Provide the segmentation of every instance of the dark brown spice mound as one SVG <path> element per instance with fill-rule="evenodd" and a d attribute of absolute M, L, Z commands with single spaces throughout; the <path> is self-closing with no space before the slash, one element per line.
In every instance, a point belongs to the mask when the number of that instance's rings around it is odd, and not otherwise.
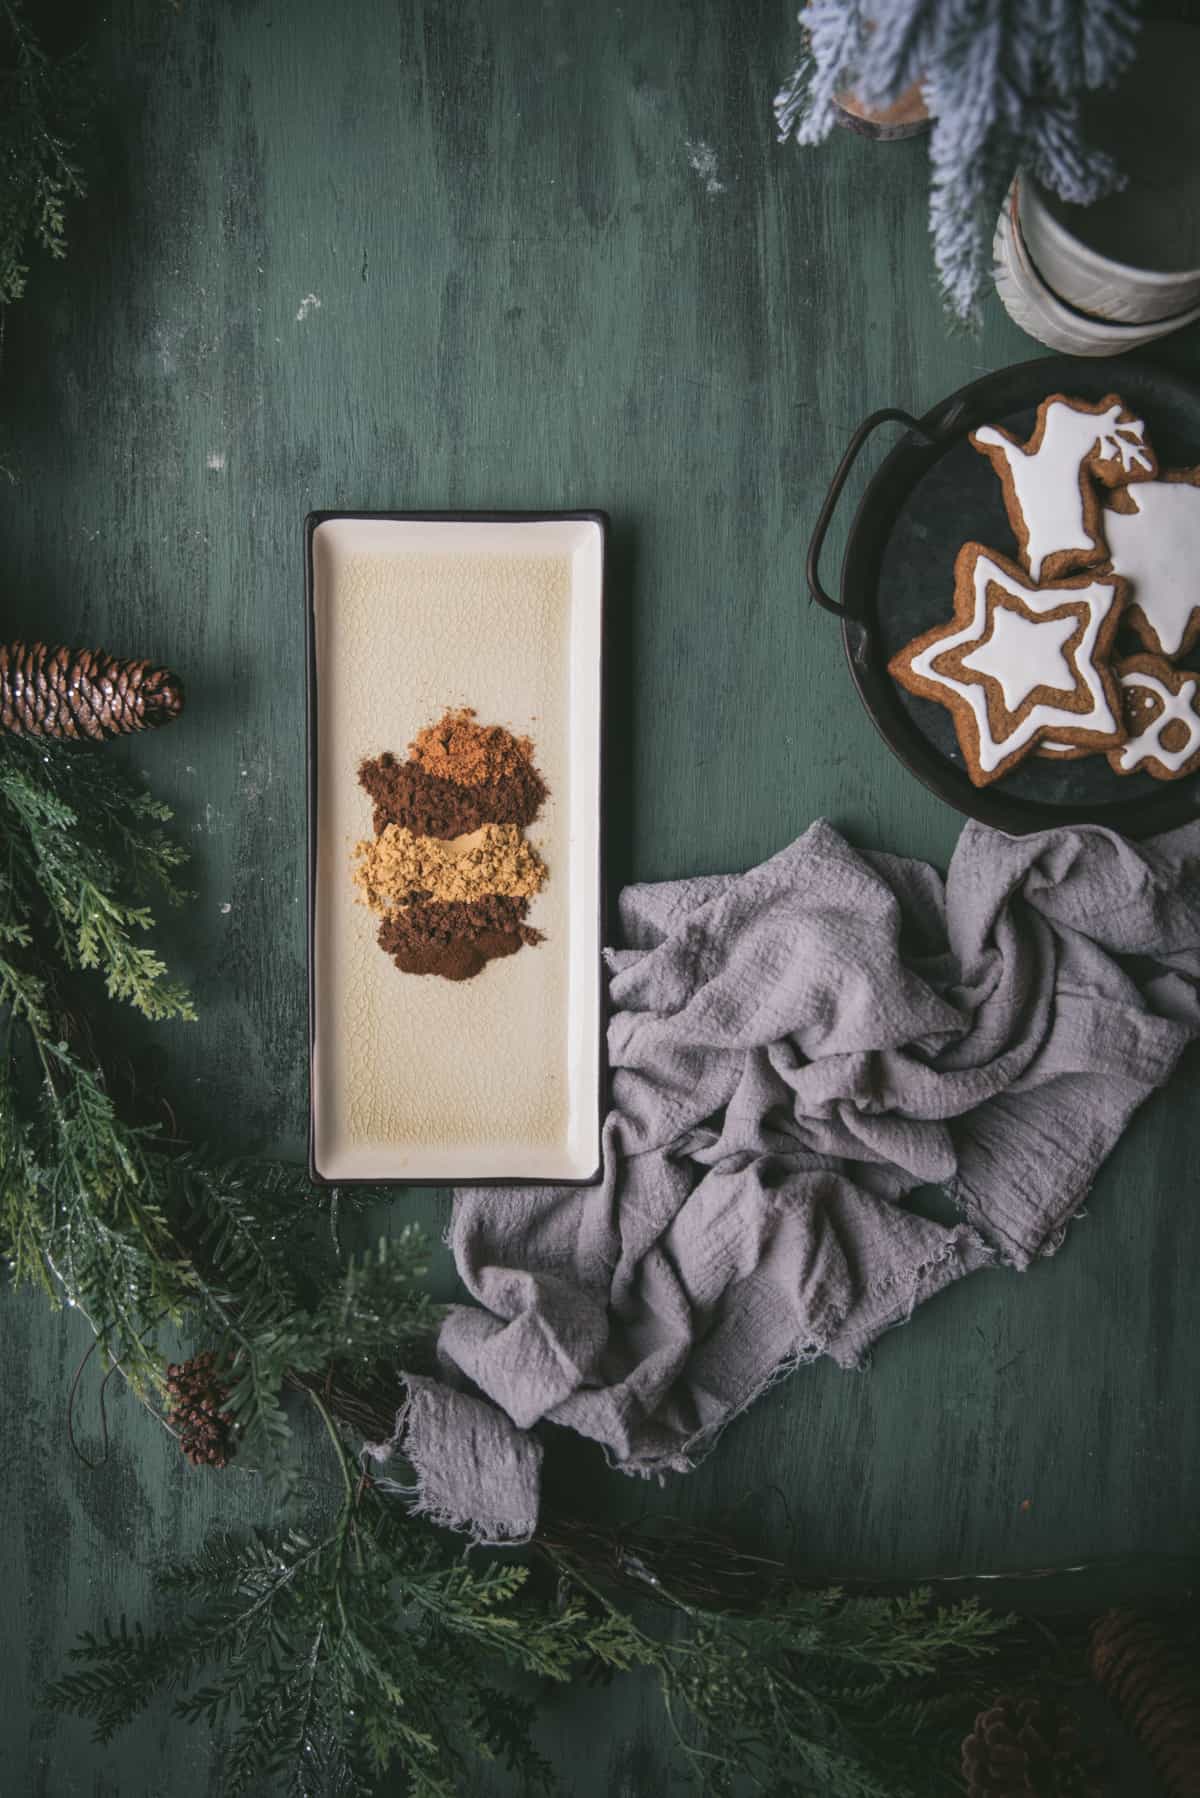
<path fill-rule="evenodd" d="M 415 834 L 447 840 L 475 830 L 485 823 L 513 824 L 524 828 L 534 821 L 548 793 L 545 783 L 530 761 L 522 759 L 503 777 L 467 787 L 429 772 L 415 759 L 402 763 L 389 751 L 361 763 L 358 779 L 375 804 L 373 827 L 378 836 L 390 822 L 409 829 Z"/>
<path fill-rule="evenodd" d="M 385 915 L 377 936 L 380 947 L 391 956 L 402 973 L 433 974 L 456 981 L 472 978 L 491 960 L 515 954 L 521 947 L 541 941 L 541 933 L 526 924 L 528 900 L 491 894 L 473 902 L 430 901 L 404 907 Z"/>

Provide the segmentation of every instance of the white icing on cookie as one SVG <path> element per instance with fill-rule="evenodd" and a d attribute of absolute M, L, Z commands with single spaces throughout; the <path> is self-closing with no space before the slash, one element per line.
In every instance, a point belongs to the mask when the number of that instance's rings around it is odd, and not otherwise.
<path fill-rule="evenodd" d="M 994 614 L 991 633 L 986 641 L 962 659 L 962 666 L 995 679 L 1002 689 L 1005 707 L 1014 713 L 1038 685 L 1073 694 L 1078 683 L 1062 650 L 1079 626 L 1076 615 L 1036 623 L 1020 613 L 998 608 Z"/>
<path fill-rule="evenodd" d="M 1197 683 L 1191 676 L 1183 680 L 1177 695 L 1156 677 L 1140 671 L 1132 671 L 1120 677 L 1123 688 L 1143 688 L 1162 703 L 1162 708 L 1137 735 L 1131 736 L 1118 755 L 1122 771 L 1130 772 L 1144 760 L 1155 759 L 1172 772 L 1176 772 L 1200 750 L 1200 720 L 1193 709 Z M 1181 749 L 1171 752 L 1164 749 L 1160 740 L 1164 731 L 1171 722 L 1182 722 L 1188 729 L 1187 741 Z"/>
<path fill-rule="evenodd" d="M 1113 571 L 1128 578 L 1134 587 L 1129 604 L 1140 607 L 1155 634 L 1162 654 L 1168 658 L 1180 654 L 1193 612 L 1200 606 L 1200 488 L 1187 482 L 1150 481 L 1127 489 L 1138 510 L 1127 514 L 1105 511 L 1104 522 Z"/>
<path fill-rule="evenodd" d="M 975 442 L 999 450 L 1004 457 L 1027 535 L 1025 558 L 1034 581 L 1039 580 L 1045 558 L 1059 551 L 1093 552 L 1095 542 L 1087 530 L 1082 489 L 1084 462 L 1118 460 L 1127 475 L 1137 469 L 1151 470 L 1154 463 L 1144 443 L 1144 423 L 1139 420 L 1121 421 L 1122 407 L 1116 403 L 1101 414 L 1081 412 L 1059 400 L 1047 407 L 1041 445 L 1030 453 L 990 425 L 974 432 Z"/>
<path fill-rule="evenodd" d="M 962 698 L 971 710 L 976 727 L 979 765 L 986 774 L 994 771 L 1001 762 L 1046 730 L 1078 730 L 1113 735 L 1118 727 L 1093 658 L 1099 632 L 1112 607 L 1118 589 L 1113 582 L 1094 581 L 1085 587 L 1035 589 L 1015 581 L 987 555 L 979 554 L 973 569 L 973 618 L 958 631 L 939 638 L 912 659 L 912 672 Z M 1045 613 L 1068 604 L 1087 607 L 1086 623 L 1075 657 L 1080 679 L 1071 682 L 1072 695 L 1082 691 L 1091 702 L 1088 710 L 1078 712 L 1044 703 L 1032 707 L 1007 737 L 997 740 L 992 733 L 985 684 L 969 683 L 937 670 L 932 664 L 950 651 L 972 642 L 982 645 L 989 626 L 988 588 L 994 584 L 1033 613 Z M 1052 676 L 1062 658 L 1062 635 L 1051 635 L 1049 665 Z M 1040 684 L 1054 685 L 1044 679 L 1040 664 L 1026 691 Z M 1005 609 L 998 603 L 989 615 L 996 621 Z"/>

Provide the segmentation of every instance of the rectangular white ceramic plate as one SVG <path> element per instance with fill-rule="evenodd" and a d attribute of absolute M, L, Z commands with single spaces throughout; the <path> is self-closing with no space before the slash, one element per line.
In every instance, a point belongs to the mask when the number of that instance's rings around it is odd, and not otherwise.
<path fill-rule="evenodd" d="M 332 1182 L 588 1181 L 600 1163 L 601 999 L 601 668 L 605 520 L 600 515 L 436 518 L 319 514 L 309 520 L 311 1160 L 315 1177 Z M 361 759 L 390 749 L 401 759 L 414 735 L 452 706 L 473 706 L 480 720 L 529 735 L 551 795 L 528 835 L 549 867 L 549 879 L 529 915 L 545 939 L 461 982 L 400 973 L 374 940 L 378 921 L 360 902 L 350 876 L 353 844 L 371 834 L 372 804 L 356 779 Z"/>

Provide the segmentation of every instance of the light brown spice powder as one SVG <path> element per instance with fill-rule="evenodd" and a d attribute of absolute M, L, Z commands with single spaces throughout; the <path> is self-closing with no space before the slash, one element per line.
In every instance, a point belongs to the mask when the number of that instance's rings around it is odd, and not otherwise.
<path fill-rule="evenodd" d="M 382 914 L 418 895 L 442 901 L 469 903 L 490 894 L 532 898 L 544 884 L 549 871 L 517 825 L 486 824 L 472 833 L 447 840 L 418 836 L 405 827 L 389 824 L 379 837 L 356 843 L 354 880 L 371 910 Z"/>
<path fill-rule="evenodd" d="M 500 725 L 480 726 L 472 708 L 447 711 L 439 722 L 421 730 L 410 746 L 410 754 L 428 773 L 465 786 L 474 786 L 511 779 L 529 765 L 533 751 L 532 741 L 527 737 L 519 738 Z"/>

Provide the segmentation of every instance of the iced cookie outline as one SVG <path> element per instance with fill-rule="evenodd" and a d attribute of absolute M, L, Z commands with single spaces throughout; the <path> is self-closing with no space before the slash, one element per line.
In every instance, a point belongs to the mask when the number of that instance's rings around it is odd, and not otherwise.
<path fill-rule="evenodd" d="M 1104 511 L 1103 521 L 1112 569 L 1131 583 L 1126 618 L 1150 653 L 1171 659 L 1188 654 L 1200 636 L 1200 465 L 1162 473 L 1158 478 L 1115 493 Z"/>
<path fill-rule="evenodd" d="M 1144 421 L 1135 416 L 1116 393 L 1092 404 L 1057 392 L 1040 401 L 1032 434 L 1023 444 L 1002 426 L 986 425 L 969 434 L 971 445 L 988 459 L 1001 482 L 1007 514 L 1018 543 L 1021 561 L 1034 581 L 1052 581 L 1108 557 L 1099 484 L 1112 489 L 1156 478 L 1158 462 L 1146 439 Z"/>
<path fill-rule="evenodd" d="M 1038 758 L 1061 761 L 1079 759 L 1107 752 L 1089 747 L 1079 747 L 1072 744 L 1046 739 L 1039 746 L 1036 752 Z"/>
<path fill-rule="evenodd" d="M 981 544 L 968 541 L 955 558 L 954 616 L 910 641 L 888 664 L 890 675 L 909 692 L 949 709 L 969 775 L 975 786 L 985 786 L 1005 775 L 1048 736 L 1086 751 L 1113 749 L 1125 741 L 1118 683 L 1108 661 L 1126 597 L 1126 584 L 1116 576 L 1088 571 L 1054 583 L 1034 584 L 1016 564 Z M 1042 658 L 1031 679 L 1031 653 Z"/>
<path fill-rule="evenodd" d="M 1144 653 L 1120 661 L 1115 668 L 1121 685 L 1123 710 L 1128 736 L 1125 745 L 1107 753 L 1107 761 L 1117 774 L 1147 773 L 1159 780 L 1180 780 L 1200 768 L 1200 674 L 1174 667 L 1162 657 Z M 1177 725 L 1182 738 L 1173 750 L 1162 740 Z"/>

